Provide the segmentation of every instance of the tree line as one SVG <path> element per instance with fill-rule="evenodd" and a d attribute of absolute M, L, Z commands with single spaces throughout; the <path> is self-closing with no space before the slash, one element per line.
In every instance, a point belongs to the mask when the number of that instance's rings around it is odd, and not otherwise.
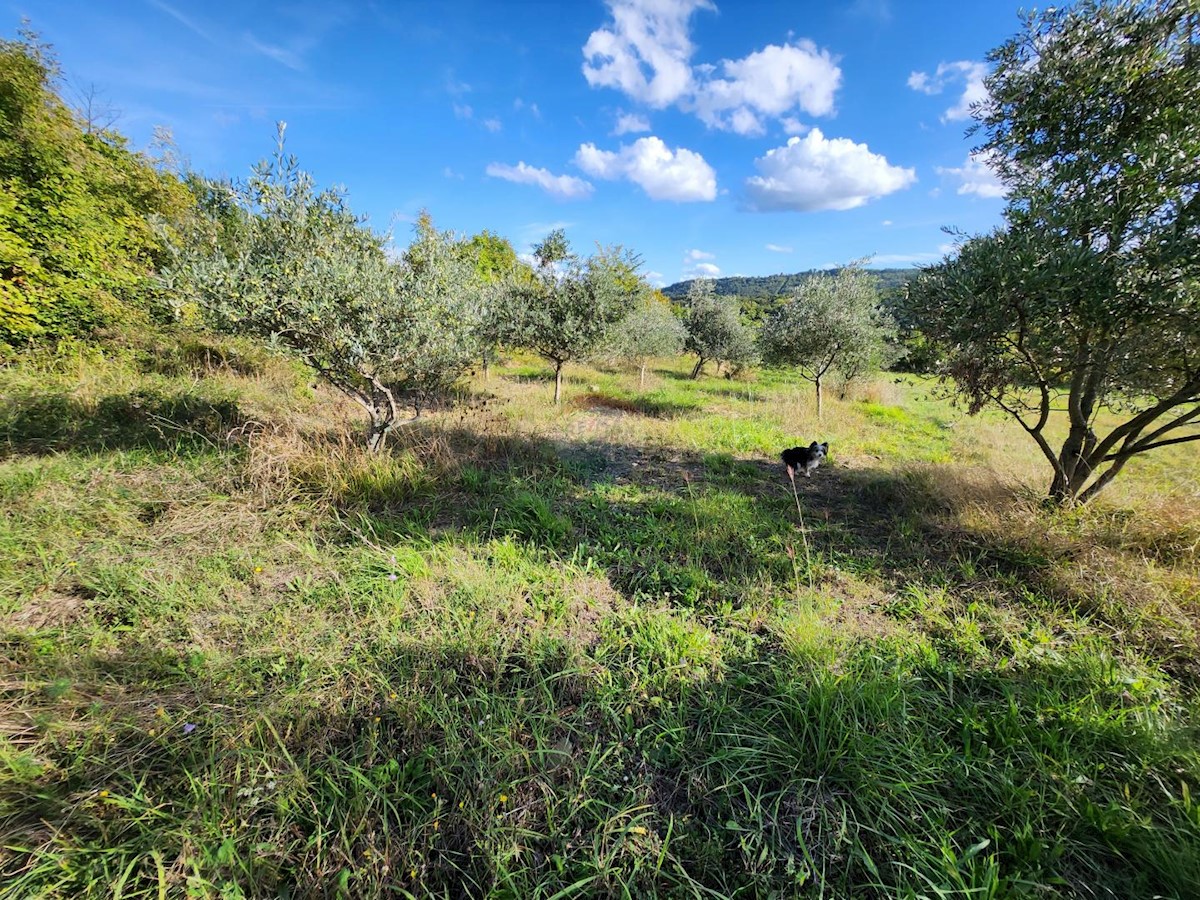
<path fill-rule="evenodd" d="M 956 251 L 896 289 L 858 264 L 801 278 L 780 296 L 749 309 L 709 280 L 693 280 L 675 303 L 645 282 L 637 254 L 615 245 L 581 257 L 560 230 L 547 235 L 525 263 L 506 240 L 487 231 L 469 238 L 441 230 L 423 213 L 402 250 L 353 214 L 343 193 L 318 187 L 285 149 L 281 127 L 275 153 L 243 180 L 219 181 L 172 169 L 171 158 L 136 152 L 111 128 L 96 127 L 62 101 L 54 56 L 33 34 L 0 43 L 0 344 L 11 349 L 94 332 L 112 322 L 186 322 L 261 339 L 297 356 L 365 411 L 368 445 L 378 450 L 409 409 L 414 417 L 478 363 L 484 373 L 502 349 L 533 351 L 554 370 L 554 401 L 561 402 L 564 366 L 576 359 L 606 357 L 634 364 L 643 386 L 648 359 L 692 353 L 696 378 L 711 364 L 729 376 L 756 365 L 787 367 L 813 383 L 819 412 L 829 376 L 854 377 L 895 361 L 906 349 L 976 412 L 990 406 L 1008 413 L 1029 435 L 1051 469 L 1050 497 L 1065 503 L 1090 500 L 1140 453 L 1200 438 L 1200 12 L 1184 0 L 1083 0 L 1072 7 L 1028 14 L 1019 33 L 989 54 L 988 97 L 974 109 L 977 155 L 996 171 L 1009 192 L 1002 226 L 988 235 L 960 236 Z M 1055 413 L 1066 414 L 1067 436 L 1054 446 Z"/>

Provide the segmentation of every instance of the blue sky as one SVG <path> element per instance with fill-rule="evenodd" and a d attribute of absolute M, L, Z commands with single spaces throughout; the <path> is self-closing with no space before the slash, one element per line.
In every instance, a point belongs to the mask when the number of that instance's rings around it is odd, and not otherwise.
<path fill-rule="evenodd" d="M 564 227 L 575 248 L 587 253 L 595 242 L 622 244 L 642 254 L 650 279 L 663 284 L 696 275 L 768 274 L 828 266 L 871 255 L 876 265 L 911 265 L 938 259 L 948 241 L 942 226 L 980 232 L 998 223 L 1003 200 L 985 165 L 971 158 L 965 107 L 981 95 L 984 54 L 1018 29 L 1018 2 L 889 0 L 830 2 L 697 2 L 693 0 L 293 3 L 163 0 L 1 0 L 13 34 L 23 15 L 57 51 L 71 90 L 94 88 L 122 114 L 116 126 L 144 148 L 158 125 L 168 126 L 191 166 L 210 175 L 242 176 L 273 148 L 274 121 L 287 121 L 288 146 L 320 183 L 345 185 L 353 208 L 404 243 L 414 214 L 427 207 L 438 226 L 470 234 L 489 228 L 525 251 L 553 227 Z"/>

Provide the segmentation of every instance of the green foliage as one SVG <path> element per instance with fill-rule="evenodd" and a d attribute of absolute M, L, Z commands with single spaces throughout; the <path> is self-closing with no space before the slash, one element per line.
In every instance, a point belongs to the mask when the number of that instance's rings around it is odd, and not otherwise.
<path fill-rule="evenodd" d="M 1170 443 L 1200 440 L 1200 195 L 1200 30 L 1194 9 L 1184 2 L 1088 2 L 1029 15 L 1024 31 L 989 55 L 995 69 L 987 81 L 991 101 L 977 112 L 985 139 L 980 151 L 1011 189 L 1006 229 L 966 241 L 953 258 L 925 272 L 908 290 L 907 311 L 947 360 L 945 368 L 974 411 L 993 404 L 1016 418 L 1036 442 L 1054 473 L 1049 495 L 1062 502 L 1091 499 L 1112 480 L 1131 457 Z M 1059 450 L 1053 447 L 1044 431 L 1060 398 L 1070 414 L 1070 431 Z M 1096 434 L 1097 415 L 1105 408 L 1123 411 L 1125 419 L 1104 435 Z"/>
<path fill-rule="evenodd" d="M 572 253 L 564 232 L 560 229 L 553 232 L 533 250 L 538 266 L 531 279 L 517 278 L 511 284 L 504 343 L 536 352 L 555 366 L 555 404 L 561 402 L 562 367 L 566 362 L 586 356 L 599 346 L 615 323 L 627 312 L 643 283 L 636 277 L 637 259 L 622 248 L 606 248 L 584 261 Z"/>
<path fill-rule="evenodd" d="M 819 412 L 822 402 L 822 381 L 829 373 L 836 372 L 847 380 L 875 371 L 890 358 L 896 335 L 895 326 L 886 312 L 881 309 L 874 275 L 856 264 L 839 269 L 834 275 L 819 274 L 812 277 L 799 288 L 791 301 L 775 310 L 764 324 L 759 340 L 764 362 L 773 366 L 793 367 L 816 387 Z"/>
<path fill-rule="evenodd" d="M 353 216 L 340 192 L 317 191 L 312 180 L 283 149 L 283 126 L 275 157 L 258 165 L 248 182 L 235 185 L 209 185 L 202 206 L 210 215 L 178 244 L 169 282 L 182 300 L 195 300 L 219 330 L 263 338 L 291 351 L 368 412 L 371 422 L 367 440 L 377 450 L 396 421 L 398 397 L 409 401 L 419 414 L 422 404 L 460 375 L 476 354 L 481 288 L 472 254 L 450 235 L 437 232 L 427 214 L 417 222 L 415 239 L 398 261 L 388 260 L 382 240 Z"/>
<path fill-rule="evenodd" d="M 198 897 L 959 897 L 1191 897 L 1200 875 L 1199 645 L 1196 470 L 1186 453 L 1165 451 L 1171 474 L 1130 473 L 1146 497 L 1066 512 L 1041 508 L 985 472 L 1003 466 L 1017 440 L 991 418 L 964 419 L 919 386 L 875 385 L 903 405 L 837 401 L 839 462 L 800 487 L 812 558 L 799 554 L 796 505 L 772 457 L 798 421 L 793 386 L 769 371 L 749 386 L 688 377 L 677 363 L 661 390 L 700 401 L 683 419 L 615 416 L 598 435 L 592 411 L 568 407 L 548 434 L 538 387 L 498 376 L 508 416 L 472 409 L 429 417 L 384 455 L 347 446 L 318 425 L 329 395 L 307 390 L 308 375 L 245 339 L 210 339 L 156 368 L 156 345 L 30 352 L 0 374 L 0 666 L 10 673 L 0 712 L 20 729 L 0 737 L 0 827 L 5 839 L 5 898 Z M 969 464 L 910 464 L 936 433 L 951 461 L 980 446 L 988 455 Z M 631 376 L 589 370 L 587 378 L 627 396 L 637 389 Z M 263 425 L 248 445 L 231 427 L 246 420 Z M 573 462 L 586 449 L 598 465 Z"/>
<path fill-rule="evenodd" d="M 632 363 L 641 369 L 643 383 L 646 361 L 652 357 L 667 357 L 679 354 L 683 349 L 687 334 L 684 325 L 671 309 L 669 304 L 651 292 L 644 292 L 634 308 L 616 324 L 601 351 L 602 356 Z"/>
<path fill-rule="evenodd" d="M 685 350 L 698 356 L 692 375 L 697 378 L 709 360 L 716 362 L 718 373 L 723 364 L 729 366 L 731 372 L 752 364 L 757 358 L 754 337 L 750 329 L 742 322 L 737 302 L 733 299 L 716 296 L 712 279 L 699 279 L 691 283 L 684 304 L 686 308 L 684 323 L 687 332 Z"/>
<path fill-rule="evenodd" d="M 87 334 L 103 324 L 148 318 L 165 310 L 153 271 L 164 259 L 164 248 L 150 221 L 153 216 L 177 223 L 191 207 L 191 197 L 175 176 L 157 171 L 146 157 L 128 150 L 124 138 L 111 131 L 88 133 L 55 91 L 57 66 L 48 49 L 28 33 L 19 41 L 0 40 L 0 344 Z"/>

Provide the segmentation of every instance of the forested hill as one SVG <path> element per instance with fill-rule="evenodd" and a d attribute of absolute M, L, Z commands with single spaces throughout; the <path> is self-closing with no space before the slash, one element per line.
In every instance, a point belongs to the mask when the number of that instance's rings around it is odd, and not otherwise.
<path fill-rule="evenodd" d="M 718 295 L 735 296 L 746 299 L 765 299 L 788 294 L 819 270 L 810 270 L 804 272 L 763 276 L 733 276 L 715 279 L 715 290 Z M 888 268 L 871 270 L 879 279 L 879 292 L 886 296 L 916 275 L 919 270 L 915 268 Z M 692 281 L 688 280 L 675 283 L 663 289 L 663 293 L 673 299 L 683 299 Z"/>

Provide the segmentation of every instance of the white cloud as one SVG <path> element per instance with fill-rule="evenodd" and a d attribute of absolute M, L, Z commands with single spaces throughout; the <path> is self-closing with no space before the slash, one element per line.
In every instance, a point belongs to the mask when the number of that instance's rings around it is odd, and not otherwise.
<path fill-rule="evenodd" d="M 738 60 L 723 60 L 720 67 L 724 77 L 704 79 L 698 86 L 691 103 L 700 119 L 710 126 L 746 135 L 755 135 L 764 133 L 763 117 L 787 118 L 792 125 L 800 124 L 789 114 L 798 109 L 816 116 L 831 114 L 834 109 L 834 95 L 841 82 L 841 72 L 834 57 L 807 39 L 783 45 L 769 45 Z"/>
<path fill-rule="evenodd" d="M 541 118 L 541 112 L 536 102 L 528 102 L 519 97 L 514 100 L 513 107 L 516 111 L 526 110 L 536 118 Z"/>
<path fill-rule="evenodd" d="M 769 243 L 765 245 L 765 249 L 772 252 L 781 253 L 793 253 L 793 248 L 789 246 L 783 246 Z"/>
<path fill-rule="evenodd" d="M 656 271 L 647 271 L 645 276 L 651 285 L 658 288 L 664 287 L 666 283 L 664 274 Z"/>
<path fill-rule="evenodd" d="M 471 106 L 466 104 L 461 104 L 453 103 L 453 109 L 455 117 L 461 119 L 471 119 L 473 116 L 473 110 Z"/>
<path fill-rule="evenodd" d="M 592 143 L 580 145 L 574 160 L 583 171 L 597 178 L 612 179 L 624 178 L 640 186 L 651 199 L 684 202 L 713 200 L 716 195 L 716 178 L 713 170 L 700 154 L 683 148 L 671 151 L 661 139 L 652 136 L 638 139 L 631 145 L 623 145 L 617 152 L 600 150 Z"/>
<path fill-rule="evenodd" d="M 593 31 L 583 49 L 584 59 L 583 74 L 590 85 L 616 88 L 629 96 L 654 108 L 665 108 L 685 95 L 691 89 L 692 75 L 689 60 L 693 50 L 688 34 L 688 20 L 694 11 L 702 8 L 715 9 L 707 0 L 609 0 L 612 22 L 606 27 Z"/>
<path fill-rule="evenodd" d="M 881 226 L 888 227 L 893 225 L 893 224 L 892 220 L 888 220 L 886 219 L 881 222 Z"/>
<path fill-rule="evenodd" d="M 884 156 L 870 152 L 866 144 L 858 144 L 846 138 L 826 139 L 820 130 L 815 128 L 804 137 L 791 137 L 786 146 L 768 150 L 765 156 L 754 161 L 760 174 L 747 179 L 746 187 L 751 207 L 757 211 L 786 210 L 802 211 L 851 209 L 862 205 L 870 200 L 907 187 L 916 181 L 916 170 L 890 165 Z"/>
<path fill-rule="evenodd" d="M 692 263 L 704 260 L 708 260 L 715 259 L 715 254 L 710 253 L 697 249 L 690 249 L 685 254 L 685 262 Z"/>
<path fill-rule="evenodd" d="M 984 81 L 988 71 L 984 63 L 969 61 L 941 62 L 932 76 L 924 72 L 912 72 L 906 82 L 911 89 L 930 95 L 940 94 L 948 85 L 962 82 L 964 91 L 955 105 L 946 110 L 941 118 L 943 122 L 964 120 L 970 117 L 972 105 L 985 102 L 988 96 Z"/>
<path fill-rule="evenodd" d="M 502 129 L 502 122 L 497 118 L 493 117 L 484 120 L 482 124 L 489 132 L 496 133 Z"/>
<path fill-rule="evenodd" d="M 787 118 L 789 133 L 797 133 L 802 125 L 791 114 L 800 109 L 812 115 L 827 115 L 834 110 L 834 95 L 842 79 L 835 57 L 806 39 L 766 46 L 740 59 L 692 65 L 693 47 L 689 35 L 689 19 L 699 9 L 716 10 L 708 0 L 608 0 L 612 22 L 591 33 L 583 49 L 583 74 L 591 87 L 611 87 L 657 110 L 673 105 L 695 114 L 710 127 L 752 136 L 765 132 L 764 118 Z"/>
<path fill-rule="evenodd" d="M 487 175 L 516 183 L 536 185 L 554 197 L 561 199 L 579 199 L 587 197 L 592 193 L 593 187 L 587 181 L 568 175 L 554 175 L 545 169 L 528 166 L 522 161 L 515 166 L 498 163 L 490 163 L 486 168 Z"/>
<path fill-rule="evenodd" d="M 613 135 L 618 136 L 628 133 L 636 133 L 647 132 L 651 130 L 650 124 L 647 118 L 641 115 L 630 113 L 622 113 L 618 115 L 616 124 L 612 132 Z"/>
<path fill-rule="evenodd" d="M 448 166 L 443 169 L 443 176 L 448 179 L 463 180 L 464 176 L 450 167 Z"/>
<path fill-rule="evenodd" d="M 781 119 L 780 123 L 785 133 L 791 136 L 795 136 L 802 135 L 808 131 L 810 127 L 797 118 L 788 116 Z"/>
<path fill-rule="evenodd" d="M 698 263 L 690 269 L 688 274 L 692 277 L 704 277 L 717 278 L 721 273 L 720 268 L 714 264 L 710 263 Z"/>
<path fill-rule="evenodd" d="M 956 193 L 960 195 L 973 195 L 983 198 L 1000 198 L 1006 195 L 1007 189 L 990 166 L 988 153 L 968 154 L 963 166 L 958 168 L 946 167 L 937 167 L 936 171 L 939 175 L 952 177 L 960 181 Z"/>

